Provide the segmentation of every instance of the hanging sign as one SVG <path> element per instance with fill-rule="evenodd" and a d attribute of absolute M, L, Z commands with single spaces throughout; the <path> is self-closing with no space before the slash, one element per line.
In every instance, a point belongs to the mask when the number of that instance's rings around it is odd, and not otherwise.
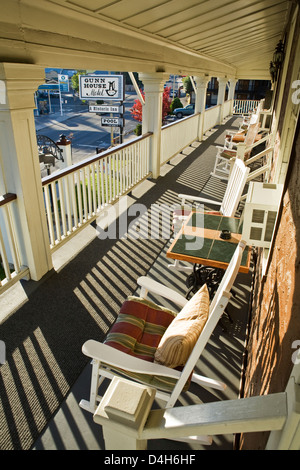
<path fill-rule="evenodd" d="M 90 105 L 89 108 L 89 112 L 104 113 L 118 113 L 123 114 L 124 110 L 124 106 L 123 105 L 119 106 L 98 105 Z"/>
<path fill-rule="evenodd" d="M 79 85 L 80 99 L 89 100 L 101 99 L 108 100 L 123 101 L 123 75 L 79 75 Z"/>
<path fill-rule="evenodd" d="M 123 118 L 113 117 L 101 117 L 101 126 L 121 127 L 124 127 L 124 120 Z"/>

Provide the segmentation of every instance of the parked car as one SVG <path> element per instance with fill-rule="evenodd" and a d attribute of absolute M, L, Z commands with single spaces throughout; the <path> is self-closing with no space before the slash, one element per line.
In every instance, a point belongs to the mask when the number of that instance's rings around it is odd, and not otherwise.
<path fill-rule="evenodd" d="M 190 104 L 182 108 L 175 108 L 173 112 L 176 116 L 177 118 L 181 118 L 188 115 L 194 114 L 195 105 L 194 104 Z"/>

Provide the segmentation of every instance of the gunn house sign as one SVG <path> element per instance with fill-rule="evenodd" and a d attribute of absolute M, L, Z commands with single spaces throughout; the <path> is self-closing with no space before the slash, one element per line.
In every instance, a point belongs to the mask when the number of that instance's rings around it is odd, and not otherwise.
<path fill-rule="evenodd" d="M 79 85 L 80 99 L 89 100 L 97 100 L 97 99 L 123 101 L 123 75 L 79 75 Z"/>

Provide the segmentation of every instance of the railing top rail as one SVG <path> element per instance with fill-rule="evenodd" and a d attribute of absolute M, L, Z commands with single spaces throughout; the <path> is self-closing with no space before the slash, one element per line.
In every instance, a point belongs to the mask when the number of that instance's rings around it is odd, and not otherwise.
<path fill-rule="evenodd" d="M 258 102 L 262 100 L 257 99 L 259 100 L 255 99 L 254 100 L 252 99 L 241 99 L 235 98 L 234 101 L 240 101 L 251 102 L 255 102 L 259 101 Z"/>
<path fill-rule="evenodd" d="M 121 144 L 117 146 L 95 155 L 96 156 L 86 158 L 79 163 L 73 165 L 65 169 L 60 170 L 53 175 L 45 176 L 47 177 L 42 178 L 42 185 L 44 186 L 61 178 L 67 175 L 79 170 L 84 167 L 100 160 L 114 153 L 132 145 L 154 134 L 152 132 L 148 132 L 126 143 Z"/>
<path fill-rule="evenodd" d="M 0 196 L 0 207 L 5 205 L 14 200 L 17 199 L 17 195 L 12 193 L 7 193 L 5 194 Z"/>
<path fill-rule="evenodd" d="M 196 116 L 202 114 L 197 112 L 193 114 L 188 116 L 185 116 L 179 120 L 165 124 L 166 125 L 162 126 L 162 129 L 166 129 L 165 128 L 180 124 L 182 121 L 190 119 L 195 117 Z M 206 108 L 204 113 L 208 112 L 216 108 L 222 106 L 220 105 L 214 105 L 207 108 Z"/>
<path fill-rule="evenodd" d="M 221 104 L 215 104 L 217 105 L 209 106 L 211 107 L 205 109 L 205 113 L 206 112 L 210 111 L 219 107 L 221 107 Z M 227 99 L 224 103 L 228 102 L 228 101 Z"/>
<path fill-rule="evenodd" d="M 182 121 L 187 120 L 192 118 L 196 118 L 194 117 L 198 115 L 201 113 L 194 113 L 194 114 L 186 116 L 178 120 L 168 123 L 163 126 L 162 125 L 162 129 L 180 124 Z"/>

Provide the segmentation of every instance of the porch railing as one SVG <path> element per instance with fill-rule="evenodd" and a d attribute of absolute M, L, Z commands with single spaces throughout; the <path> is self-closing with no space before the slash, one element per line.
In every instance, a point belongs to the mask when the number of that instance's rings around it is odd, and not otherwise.
<path fill-rule="evenodd" d="M 195 114 L 169 124 L 162 127 L 161 142 L 161 165 L 170 160 L 174 156 L 180 152 L 198 138 L 199 118 L 200 114 Z"/>
<path fill-rule="evenodd" d="M 201 114 L 197 113 L 162 127 L 161 142 L 161 165 L 180 152 L 193 142 L 199 139 L 199 129 Z M 220 112 L 221 106 L 217 105 L 205 110 L 203 118 L 204 119 L 202 132 L 204 133 L 211 129 L 219 123 L 220 119 Z M 228 100 L 224 105 L 224 116 L 229 115 L 230 103 Z"/>
<path fill-rule="evenodd" d="M 45 203 L 51 250 L 55 249 L 86 225 L 91 223 L 104 207 L 115 202 L 123 195 L 127 193 L 150 174 L 149 167 L 149 153 L 151 132 L 135 139 L 129 143 L 123 144 L 114 149 L 104 152 L 58 172 L 54 175 L 48 176 L 42 179 L 42 183 Z"/>
<path fill-rule="evenodd" d="M 233 104 L 234 108 L 234 114 L 248 114 L 254 111 L 260 103 L 260 100 L 243 100 L 235 99 Z"/>
<path fill-rule="evenodd" d="M 203 129 L 203 133 L 204 133 L 211 129 L 216 125 L 219 123 L 221 105 L 216 105 L 205 110 L 204 117 Z"/>
<path fill-rule="evenodd" d="M 237 434 L 253 432 L 271 432 L 265 450 L 299 450 L 300 416 L 300 396 L 299 392 L 300 380 L 300 357 L 298 353 L 285 390 L 282 392 L 259 396 L 176 407 L 167 409 L 150 409 L 155 397 L 155 391 L 149 387 L 127 381 L 121 378 L 115 378 L 113 386 L 113 396 L 111 385 L 106 391 L 94 416 L 94 421 L 102 426 L 102 430 L 106 450 L 120 450 L 125 449 L 121 436 L 126 436 L 126 450 L 147 450 L 147 440 L 158 439 L 169 439 L 194 443 L 211 444 L 211 436 L 220 436 L 228 434 Z M 128 408 L 124 407 L 122 398 L 127 387 L 127 395 L 132 397 L 131 402 L 131 408 L 143 410 L 140 414 L 133 415 L 128 412 Z M 114 396 L 114 414 L 106 413 L 110 406 L 110 398 Z M 179 455 L 175 455 L 174 463 L 183 463 Z M 139 393 L 133 393 L 138 386 Z M 148 392 L 141 394 L 143 388 Z"/>
<path fill-rule="evenodd" d="M 20 279 L 29 275 L 29 268 L 23 265 L 22 254 L 23 251 L 17 235 L 14 207 L 13 207 L 17 202 L 17 195 L 9 193 L 4 195 L 0 196 L 0 294 L 2 293 Z"/>

